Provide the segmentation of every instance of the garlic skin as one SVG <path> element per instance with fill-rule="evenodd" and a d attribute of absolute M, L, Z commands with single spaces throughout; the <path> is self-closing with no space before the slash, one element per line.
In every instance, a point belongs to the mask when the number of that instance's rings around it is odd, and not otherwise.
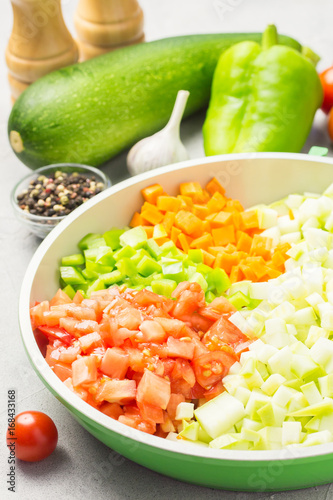
<path fill-rule="evenodd" d="M 129 172 L 132 176 L 163 166 L 189 159 L 188 153 L 185 147 L 180 140 L 180 124 L 182 119 L 189 93 L 189 91 L 179 90 L 172 113 L 168 123 L 163 129 L 153 135 L 143 139 L 133 146 L 129 152 L 127 158 L 127 165 Z"/>

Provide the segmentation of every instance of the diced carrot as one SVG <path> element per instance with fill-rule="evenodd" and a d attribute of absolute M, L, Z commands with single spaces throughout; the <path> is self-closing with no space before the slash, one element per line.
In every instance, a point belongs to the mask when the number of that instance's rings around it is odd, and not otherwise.
<path fill-rule="evenodd" d="M 203 223 L 200 219 L 190 212 L 182 210 L 176 214 L 175 221 L 176 226 L 180 229 L 186 234 L 191 236 L 194 233 L 202 231 L 202 227 Z"/>
<path fill-rule="evenodd" d="M 251 246 L 250 255 L 255 255 L 262 256 L 265 260 L 270 258 L 271 254 L 272 242 L 273 242 L 271 238 L 264 237 L 259 235 L 255 235 L 253 238 L 252 244 Z"/>
<path fill-rule="evenodd" d="M 240 263 L 240 259 L 238 253 L 238 252 L 231 254 L 224 252 L 220 252 L 216 257 L 214 265 L 214 268 L 221 268 L 225 270 L 227 274 L 230 274 L 233 267 Z"/>
<path fill-rule="evenodd" d="M 181 199 L 182 206 L 181 204 L 181 209 L 192 209 L 193 205 L 193 201 L 191 197 L 182 195 L 178 195 L 177 197 L 180 201 Z"/>
<path fill-rule="evenodd" d="M 143 223 L 142 216 L 137 212 L 135 212 L 130 222 L 129 226 L 131 227 L 135 227 L 143 225 Z"/>
<path fill-rule="evenodd" d="M 180 245 L 180 248 L 186 253 L 188 253 L 191 244 L 193 240 L 192 238 L 188 236 L 183 233 L 180 233 L 178 236 L 178 241 Z"/>
<path fill-rule="evenodd" d="M 193 181 L 195 182 L 191 182 L 181 183 L 180 186 L 180 191 L 181 195 L 186 196 L 193 197 L 197 195 L 198 194 L 202 194 L 202 188 L 199 182 Z"/>
<path fill-rule="evenodd" d="M 213 265 L 215 261 L 215 256 L 210 253 L 207 251 L 206 250 L 202 250 L 203 256 L 203 263 L 208 266 L 213 267 Z"/>
<path fill-rule="evenodd" d="M 162 222 L 165 229 L 168 235 L 170 236 L 172 227 L 174 223 L 175 219 L 175 213 L 173 212 L 166 212 Z"/>
<path fill-rule="evenodd" d="M 256 276 L 251 266 L 249 265 L 244 264 L 240 264 L 239 266 L 241 270 L 244 275 L 246 280 L 256 281 Z"/>
<path fill-rule="evenodd" d="M 214 245 L 217 246 L 223 246 L 228 244 L 229 243 L 233 243 L 236 241 L 235 237 L 235 233 L 234 226 L 230 225 L 226 225 L 226 226 L 220 228 L 214 229 L 212 229 L 212 234 L 214 241 Z"/>
<path fill-rule="evenodd" d="M 201 219 L 203 220 L 209 215 L 209 211 L 207 207 L 207 206 L 204 205 L 194 204 L 192 210 L 194 215 L 195 215 Z"/>
<path fill-rule="evenodd" d="M 280 269 L 281 267 L 283 268 L 285 260 L 286 260 L 284 256 L 281 251 L 275 251 L 272 256 L 272 263 L 276 268 Z"/>
<path fill-rule="evenodd" d="M 142 208 L 141 212 L 141 216 L 143 220 L 143 222 L 148 222 L 154 225 L 160 223 L 163 219 L 163 215 L 157 208 L 157 207 L 147 202 L 145 202 Z"/>
<path fill-rule="evenodd" d="M 159 196 L 157 199 L 157 208 L 162 211 L 168 212 L 168 211 L 172 212 L 176 212 L 180 209 L 181 203 L 181 199 L 180 201 L 177 197 L 169 196 Z"/>
<path fill-rule="evenodd" d="M 229 243 L 229 244 L 225 246 L 224 250 L 228 253 L 233 253 L 237 251 L 237 249 L 235 245 L 231 243 Z"/>
<path fill-rule="evenodd" d="M 178 238 L 178 237 L 181 233 L 181 230 L 174 226 L 172 226 L 171 231 L 171 239 L 174 243 L 176 246 Z"/>
<path fill-rule="evenodd" d="M 232 267 L 232 269 L 229 277 L 232 284 L 236 282 L 241 281 L 244 279 L 244 275 L 239 265 Z"/>
<path fill-rule="evenodd" d="M 149 186 L 141 190 L 144 200 L 152 204 L 156 204 L 157 197 L 163 194 L 164 190 L 160 184 L 156 184 Z"/>
<path fill-rule="evenodd" d="M 208 219 L 212 228 L 217 228 L 222 227 L 229 224 L 232 220 L 232 214 L 227 212 L 220 211 L 220 212 L 215 215 L 212 219 L 208 218 L 207 217 L 207 221 Z"/>
<path fill-rule="evenodd" d="M 207 206 L 209 213 L 219 212 L 225 207 L 226 203 L 226 199 L 220 192 L 216 191 L 213 195 L 211 199 L 207 202 Z"/>
<path fill-rule="evenodd" d="M 269 279 L 273 279 L 281 275 L 281 272 L 279 270 L 271 268 L 272 267 L 267 267 L 267 274 Z"/>
<path fill-rule="evenodd" d="M 147 235 L 148 238 L 152 238 L 153 236 L 154 226 L 149 226 L 145 225 L 141 227 L 145 230 L 145 231 Z"/>
<path fill-rule="evenodd" d="M 245 211 L 240 214 L 241 216 L 241 220 L 242 226 L 241 224 L 241 229 L 245 230 L 253 228 L 258 228 L 258 219 L 257 212 L 249 210 L 250 211 Z"/>
<path fill-rule="evenodd" d="M 211 234 L 211 229 L 212 229 L 209 221 L 205 220 L 202 223 L 202 232 L 210 232 Z M 200 237 L 200 234 L 199 235 Z"/>
<path fill-rule="evenodd" d="M 215 256 L 219 255 L 218 254 L 218 253 L 226 251 L 224 246 L 212 246 L 208 248 L 208 252 Z"/>
<path fill-rule="evenodd" d="M 213 196 L 215 192 L 218 192 L 224 196 L 225 190 L 223 187 L 215 177 L 214 178 L 210 180 L 206 186 L 206 190 Z"/>
<path fill-rule="evenodd" d="M 285 254 L 291 249 L 291 245 L 287 242 L 285 243 L 280 243 L 276 246 L 275 251 L 279 251 L 283 254 Z"/>
<path fill-rule="evenodd" d="M 232 214 L 232 222 L 235 227 L 236 230 L 238 230 L 241 228 L 242 224 L 241 212 L 235 211 Z"/>
<path fill-rule="evenodd" d="M 241 251 L 243 251 L 249 253 L 251 248 L 252 242 L 252 238 L 246 233 L 242 231 L 237 231 L 236 235 L 237 243 L 237 249 Z"/>
<path fill-rule="evenodd" d="M 244 210 L 243 206 L 242 205 L 239 201 L 240 200 L 229 199 L 226 203 L 224 210 L 228 212 L 243 212 Z"/>
<path fill-rule="evenodd" d="M 206 252 L 211 245 L 212 247 L 213 241 L 213 239 L 211 234 L 207 233 L 198 238 L 194 239 L 190 245 L 190 248 L 194 248 L 206 250 Z"/>

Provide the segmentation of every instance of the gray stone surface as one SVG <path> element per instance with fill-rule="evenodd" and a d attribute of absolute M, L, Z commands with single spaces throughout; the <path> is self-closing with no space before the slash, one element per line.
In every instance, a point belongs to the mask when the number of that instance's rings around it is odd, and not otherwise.
<path fill-rule="evenodd" d="M 333 489 L 331 485 L 291 492 L 270 493 L 249 493 L 218 491 L 181 483 L 148 470 L 126 459 L 112 465 L 109 459 L 110 450 L 87 433 L 70 415 L 67 411 L 44 387 L 31 368 L 20 340 L 17 319 L 18 298 L 21 282 L 28 263 L 40 241 L 32 235 L 16 221 L 10 207 L 9 194 L 13 186 L 29 170 L 16 159 L 7 142 L 6 125 L 10 107 L 10 101 L 3 54 L 11 30 L 12 16 L 9 0 L 1 0 L 0 5 L 0 183 L 0 290 L 1 316 L 0 357 L 1 374 L 0 425 L 2 440 L 0 447 L 0 499 L 15 498 L 26 500 L 47 498 L 51 500 L 81 498 L 122 500 L 127 499 L 163 499 L 172 498 L 186 500 L 206 499 L 247 500 L 261 499 L 288 500 L 327 500 L 333 498 Z M 145 13 L 145 28 L 147 40 L 168 36 L 201 32 L 261 31 L 269 23 L 276 23 L 280 31 L 292 35 L 305 45 L 309 45 L 323 57 L 318 69 L 331 65 L 333 58 L 333 4 L 330 0 L 140 0 Z M 17 411 L 33 409 L 47 412 L 55 421 L 59 431 L 59 444 L 55 453 L 43 462 L 34 464 L 22 463 L 17 465 L 17 495 L 7 492 L 6 475 L 8 471 L 7 450 L 4 444 L 4 432 L 6 425 L 6 395 L 9 388 L 17 389 Z M 182 136 L 193 158 L 203 155 L 201 130 L 204 114 L 201 113 L 185 122 L 182 128 Z M 330 156 L 332 150 L 325 128 L 325 119 L 322 113 L 318 112 L 314 126 L 304 151 L 314 144 L 330 146 Z M 126 176 L 125 155 L 121 155 L 104 167 L 115 183 Z M 62 0 L 66 23 L 73 30 L 73 13 L 78 0 Z"/>

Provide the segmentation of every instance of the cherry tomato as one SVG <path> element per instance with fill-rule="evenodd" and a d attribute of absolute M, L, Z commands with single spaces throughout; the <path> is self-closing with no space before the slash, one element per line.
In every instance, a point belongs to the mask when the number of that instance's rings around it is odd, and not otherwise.
<path fill-rule="evenodd" d="M 324 99 L 321 107 L 322 109 L 325 113 L 329 113 L 330 110 L 333 106 L 333 66 L 329 68 L 328 68 L 319 75 L 323 87 L 324 95 Z"/>
<path fill-rule="evenodd" d="M 26 411 L 19 414 L 15 417 L 15 427 L 9 427 L 7 431 L 7 445 L 10 449 L 14 449 L 16 458 L 29 462 L 33 462 L 42 460 L 47 457 L 55 450 L 58 439 L 58 434 L 57 429 L 52 419 L 44 413 L 37 411 Z"/>

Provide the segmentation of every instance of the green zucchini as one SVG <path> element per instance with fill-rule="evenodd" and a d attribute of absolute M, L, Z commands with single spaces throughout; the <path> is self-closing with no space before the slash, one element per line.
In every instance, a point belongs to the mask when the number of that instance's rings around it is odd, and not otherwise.
<path fill-rule="evenodd" d="M 22 162 L 34 169 L 47 164 L 62 162 L 82 163 L 97 166 L 108 160 L 140 139 L 154 133 L 165 125 L 170 115 L 178 90 L 183 89 L 191 91 L 185 114 L 190 115 L 208 104 L 213 73 L 220 53 L 235 43 L 245 40 L 261 41 L 261 33 L 225 34 L 194 35 L 171 38 L 130 46 L 107 54 L 94 59 L 58 70 L 47 75 L 30 86 L 15 103 L 9 119 L 8 130 L 11 146 Z M 295 40 L 281 35 L 280 42 L 300 50 L 300 45 Z"/>

